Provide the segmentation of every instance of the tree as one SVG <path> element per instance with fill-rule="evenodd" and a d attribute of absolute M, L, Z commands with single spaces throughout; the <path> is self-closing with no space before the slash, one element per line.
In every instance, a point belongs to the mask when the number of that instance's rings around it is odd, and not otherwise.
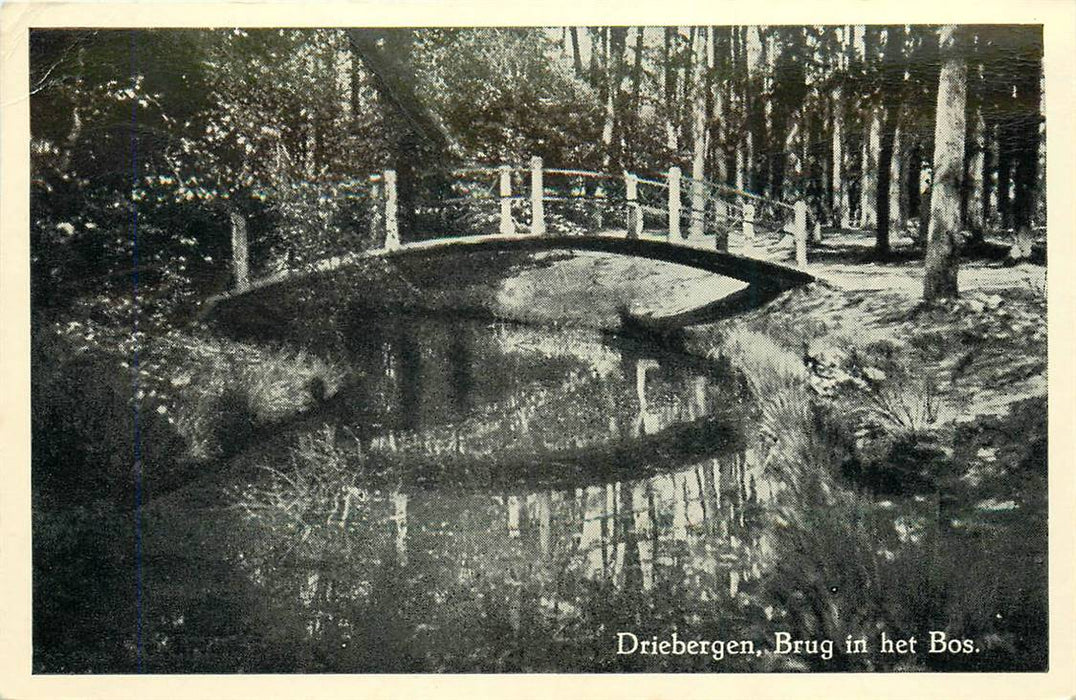
<path fill-rule="evenodd" d="M 419 96 L 415 88 L 417 81 L 412 61 L 412 56 L 415 37 L 412 29 L 350 29 L 348 35 L 351 45 L 367 69 L 375 76 L 374 84 L 385 110 L 392 114 L 389 118 L 392 146 L 392 167 L 397 171 L 399 216 L 401 235 L 413 235 L 416 229 L 416 215 L 417 203 L 416 180 L 422 167 L 444 167 L 452 156 L 451 143 L 443 128 Z"/>
<path fill-rule="evenodd" d="M 836 61 L 836 76 L 830 79 L 833 85 L 831 96 L 832 136 L 831 195 L 832 199 L 831 216 L 832 225 L 846 229 L 851 227 L 850 213 L 851 206 L 847 184 L 845 180 L 845 156 L 844 152 L 845 130 L 845 99 L 843 73 L 847 72 L 849 64 L 848 52 L 850 27 L 836 29 L 836 39 L 831 45 Z"/>
<path fill-rule="evenodd" d="M 1014 98 L 1017 102 L 1017 108 L 1012 129 L 1015 160 L 1014 177 L 1014 195 L 1012 213 L 1015 242 L 1011 256 L 1018 259 L 1030 256 L 1033 239 L 1032 223 L 1035 207 L 1035 197 L 1038 184 L 1040 125 L 1042 38 L 1041 29 L 1034 27 L 1021 27 L 1015 34 L 1017 50 L 1014 54 L 1015 60 Z"/>
<path fill-rule="evenodd" d="M 708 120 L 707 100 L 709 93 L 707 63 L 709 31 L 705 26 L 693 30 L 692 45 L 692 67 L 691 86 L 692 124 L 691 133 L 692 147 L 691 221 L 690 234 L 699 237 L 704 233 L 705 223 L 705 187 L 703 181 L 706 176 L 705 159 L 707 154 Z"/>
<path fill-rule="evenodd" d="M 873 27 L 863 27 L 863 42 L 862 69 L 864 73 L 864 93 L 861 98 L 863 107 L 863 134 L 860 179 L 860 228 L 869 229 L 876 227 L 878 219 L 877 200 L 882 123 L 874 75 L 876 67 L 877 46 L 880 40 L 881 29 Z"/>
<path fill-rule="evenodd" d="M 886 29 L 886 44 L 884 53 L 880 84 L 885 114 L 882 125 L 881 138 L 877 168 L 877 186 L 875 191 L 877 215 L 877 229 L 875 251 L 880 257 L 888 254 L 890 249 L 891 199 L 890 192 L 898 124 L 898 117 L 901 106 L 901 94 L 903 90 L 903 68 L 901 57 L 904 35 L 902 27 L 891 26 Z"/>
<path fill-rule="evenodd" d="M 924 298 L 929 301 L 941 298 L 958 296 L 958 261 L 961 231 L 960 196 L 964 165 L 964 153 L 967 70 L 966 60 L 961 52 L 960 37 L 957 27 L 949 25 L 939 29 L 939 49 L 942 61 L 938 85 L 933 166 L 934 177 L 927 242 L 924 282 Z"/>
<path fill-rule="evenodd" d="M 664 35 L 663 56 L 664 97 L 666 137 L 666 147 L 671 154 L 676 154 L 679 150 L 679 117 L 680 113 L 677 96 L 677 78 L 680 37 L 677 27 L 665 27 Z"/>

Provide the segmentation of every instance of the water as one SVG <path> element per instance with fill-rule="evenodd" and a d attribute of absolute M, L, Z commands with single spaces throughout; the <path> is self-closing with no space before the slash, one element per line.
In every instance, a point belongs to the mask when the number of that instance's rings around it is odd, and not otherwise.
<path fill-rule="evenodd" d="M 656 601 L 694 619 L 723 605 L 735 610 L 761 571 L 767 554 L 757 522 L 770 493 L 742 437 L 748 400 L 735 378 L 695 359 L 592 331 L 425 317 L 370 317 L 341 339 L 348 377 L 316 417 L 282 438 L 292 456 L 276 451 L 262 458 L 275 471 L 227 486 L 228 504 L 193 517 L 171 518 L 159 507 L 147 551 L 159 546 L 185 553 L 160 568 L 185 562 L 164 587 L 148 586 L 147 610 L 151 611 L 146 658 L 150 668 L 178 665 L 207 631 L 191 628 L 207 606 L 250 635 L 286 641 L 289 662 L 302 670 L 337 671 L 599 669 L 617 660 L 608 623 L 630 611 L 627 629 L 649 634 L 673 622 L 649 620 Z M 259 661 L 237 650 L 239 668 L 256 671 Z M 605 609 L 615 599 L 623 609 Z"/>
<path fill-rule="evenodd" d="M 139 549 L 127 504 L 73 497 L 63 509 L 35 513 L 35 669 L 46 672 L 499 672 L 877 670 L 895 662 L 885 655 L 838 655 L 831 660 L 770 653 L 776 630 L 804 639 L 874 636 L 882 623 L 892 638 L 939 628 L 938 585 L 958 587 L 952 600 L 972 602 L 977 620 L 1009 620 L 1039 601 L 1030 596 L 1001 600 L 998 590 L 1041 591 L 1045 558 L 1017 535 L 1042 524 L 1012 525 L 1025 509 L 985 515 L 953 510 L 940 493 L 879 501 L 836 482 L 839 454 L 829 461 L 803 462 L 812 434 L 787 422 L 780 442 L 758 422 L 786 397 L 753 398 L 734 370 L 635 341 L 581 329 L 517 325 L 462 318 L 365 314 L 318 335 L 317 351 L 336 373 L 324 387 L 271 381 L 259 391 L 310 391 L 303 413 L 235 445 L 231 459 L 193 465 L 198 472 L 177 491 L 157 490 L 170 464 L 150 461 L 144 481 L 152 495 L 142 513 Z M 650 638 L 752 642 L 759 655 L 651 656 L 617 654 L 620 633 Z M 1028 642 L 1025 661 L 1000 644 L 973 659 L 925 660 L 940 670 L 981 670 L 991 665 L 1030 667 L 1036 645 Z M 281 365 L 265 365 L 269 378 L 279 377 Z M 937 585 L 923 576 L 940 569 Z M 310 325 L 336 326 L 313 317 Z"/>
<path fill-rule="evenodd" d="M 349 333 L 343 342 L 350 371 L 343 387 L 327 402 L 321 418 L 352 437 L 368 461 L 395 464 L 406 483 L 468 483 L 474 487 L 493 482 L 557 483 L 569 486 L 615 474 L 626 476 L 666 468 L 655 463 L 661 455 L 674 461 L 728 451 L 738 440 L 737 410 L 745 398 L 732 380 L 704 362 L 592 331 L 566 328 L 556 329 L 469 320 L 406 316 L 365 319 L 361 333 Z"/>

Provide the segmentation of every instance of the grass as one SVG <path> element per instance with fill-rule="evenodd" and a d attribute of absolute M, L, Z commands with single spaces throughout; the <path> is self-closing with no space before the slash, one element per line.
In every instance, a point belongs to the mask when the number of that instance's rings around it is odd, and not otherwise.
<path fill-rule="evenodd" d="M 829 662 L 809 658 L 796 660 L 788 668 L 823 670 L 1042 670 L 1045 666 L 1045 536 L 1028 543 L 1027 533 L 1042 529 L 1046 468 L 1026 464 L 1045 460 L 1045 452 L 1006 451 L 992 471 L 1019 505 L 1009 516 L 985 516 L 973 505 L 986 491 L 967 492 L 961 479 L 978 448 L 956 444 L 959 391 L 943 391 L 937 370 L 908 345 L 840 338 L 807 320 L 796 334 L 796 322 L 767 317 L 756 322 L 722 325 L 710 339 L 712 357 L 739 371 L 758 404 L 757 421 L 767 472 L 782 484 L 771 507 L 766 534 L 772 547 L 771 567 L 763 576 L 760 600 L 774 608 L 768 628 L 790 631 L 794 638 L 844 640 L 847 635 L 870 640 L 871 654 L 838 656 Z M 949 638 L 973 638 L 982 651 L 972 655 L 925 654 L 902 658 L 878 653 L 876 642 L 882 630 L 891 638 L 917 636 L 924 645 L 930 631 L 944 631 Z M 1041 415 L 1032 408 L 994 420 L 1002 425 L 1010 422 L 1035 445 L 1045 440 L 1045 422 L 1028 424 L 1027 415 Z"/>
<path fill-rule="evenodd" d="M 320 524 L 344 527 L 352 518 L 362 519 L 369 494 L 362 485 L 364 481 L 363 458 L 358 440 L 353 440 L 354 446 L 349 449 L 341 446 L 335 426 L 326 426 L 320 430 L 300 437 L 296 446 L 290 449 L 285 467 L 262 464 L 266 478 L 236 490 L 234 496 L 235 505 L 252 518 L 266 520 L 270 525 L 301 533 L 300 539 L 305 541 Z"/>
<path fill-rule="evenodd" d="M 202 347 L 202 353 L 210 361 L 197 363 L 186 373 L 181 373 L 185 385 L 178 391 L 175 406 L 177 431 L 187 440 L 192 458 L 200 460 L 237 454 L 266 428 L 277 425 L 315 408 L 339 389 L 346 373 L 341 367 L 308 351 L 285 348 L 264 348 L 242 343 L 222 343 L 216 346 Z"/>
<path fill-rule="evenodd" d="M 225 340 L 211 340 L 177 332 L 139 341 L 137 366 L 132 361 L 134 353 L 100 328 L 89 324 L 35 328 L 32 349 L 32 424 L 35 494 L 40 504 L 80 499 L 82 494 L 127 500 L 133 486 L 136 453 L 147 497 L 174 488 L 213 460 L 230 457 L 281 424 L 313 410 L 336 392 L 346 376 L 340 365 L 301 349 L 256 346 Z"/>

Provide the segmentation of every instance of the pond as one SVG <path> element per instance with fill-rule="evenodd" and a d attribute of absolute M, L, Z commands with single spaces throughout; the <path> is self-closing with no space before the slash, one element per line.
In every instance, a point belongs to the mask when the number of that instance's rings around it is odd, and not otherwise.
<path fill-rule="evenodd" d="M 264 468 L 226 487 L 227 501 L 193 515 L 180 496 L 163 499 L 147 516 L 145 551 L 157 553 L 145 569 L 144 658 L 148 669 L 183 666 L 194 649 L 220 641 L 220 620 L 285 641 L 294 668 L 342 672 L 423 670 L 598 670 L 633 663 L 614 654 L 612 617 L 604 607 L 614 600 L 661 597 L 685 610 L 736 607 L 745 587 L 759 576 L 766 554 L 757 514 L 771 492 L 743 438 L 749 399 L 734 375 L 685 355 L 596 331 L 435 316 L 370 314 L 341 337 L 348 377 L 312 418 L 281 432 L 259 458 Z M 625 630 L 649 634 L 665 624 L 636 616 L 645 609 L 636 606 Z M 236 649 L 236 670 L 256 670 L 265 659 Z"/>

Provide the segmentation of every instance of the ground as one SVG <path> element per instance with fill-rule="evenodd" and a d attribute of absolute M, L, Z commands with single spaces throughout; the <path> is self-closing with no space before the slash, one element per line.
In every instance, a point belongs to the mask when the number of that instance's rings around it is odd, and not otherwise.
<path fill-rule="evenodd" d="M 859 232 L 830 233 L 814 251 L 808 269 L 821 283 L 788 293 L 768 305 L 737 318 L 736 323 L 782 329 L 778 339 L 799 351 L 805 343 L 807 354 L 845 353 L 880 343 L 890 344 L 924 375 L 936 377 L 939 388 L 951 397 L 958 420 L 969 420 L 978 415 L 999 415 L 1017 401 L 1046 394 L 1046 268 L 1041 265 L 975 258 L 963 260 L 959 274 L 960 298 L 929 305 L 922 303 L 923 267 L 906 239 L 896 241 L 891 263 L 870 261 L 872 238 Z"/>

